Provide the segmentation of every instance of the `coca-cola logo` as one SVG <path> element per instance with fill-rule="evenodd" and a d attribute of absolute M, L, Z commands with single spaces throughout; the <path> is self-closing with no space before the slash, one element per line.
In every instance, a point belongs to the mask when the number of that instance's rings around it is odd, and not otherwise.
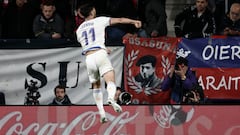
<path fill-rule="evenodd" d="M 89 130 L 100 123 L 98 118 L 98 112 L 91 111 L 87 111 L 82 113 L 69 122 L 68 121 L 64 122 L 49 122 L 51 121 L 42 124 L 36 122 L 30 123 L 25 123 L 23 117 L 27 117 L 28 116 L 23 116 L 22 112 L 18 111 L 14 111 L 5 115 L 0 121 L 0 129 L 2 134 L 2 129 L 6 129 L 4 131 L 6 135 L 11 135 L 15 134 L 20 135 L 29 135 L 35 133 L 33 134 L 44 135 L 52 135 L 59 129 L 61 129 L 62 133 L 60 134 L 64 135 L 68 135 L 72 134 L 73 130 L 77 128 L 78 128 L 78 131 L 85 132 Z M 109 113 L 106 114 L 109 120 L 109 124 L 107 128 L 103 132 L 103 134 L 117 134 L 121 129 L 123 127 L 128 123 L 132 121 L 138 116 L 138 112 L 132 115 L 127 111 L 125 111 L 119 115 L 115 116 Z M 10 122 L 11 123 L 12 123 L 11 127 L 8 127 Z"/>
<path fill-rule="evenodd" d="M 154 112 L 153 115 L 154 120 L 158 123 L 158 125 L 164 128 L 170 128 L 171 125 L 179 125 L 185 123 L 183 122 L 188 122 L 192 119 L 194 112 L 194 108 L 192 108 L 187 112 L 186 112 L 183 110 L 181 105 L 165 105 L 167 106 L 162 106 L 162 107 L 159 111 L 159 113 Z"/>

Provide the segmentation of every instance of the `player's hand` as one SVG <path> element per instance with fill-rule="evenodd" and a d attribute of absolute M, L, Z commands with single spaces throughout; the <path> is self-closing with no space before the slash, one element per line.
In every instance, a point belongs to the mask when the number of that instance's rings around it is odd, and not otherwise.
<path fill-rule="evenodd" d="M 107 48 L 106 47 L 107 54 L 110 54 L 111 53 L 111 49 Z"/>
<path fill-rule="evenodd" d="M 141 28 L 142 26 L 142 25 L 141 21 L 138 21 L 138 20 L 134 22 L 135 27 L 137 28 Z"/>
<path fill-rule="evenodd" d="M 61 38 L 61 34 L 57 33 L 54 32 L 52 35 L 53 40 L 54 39 L 58 39 Z"/>

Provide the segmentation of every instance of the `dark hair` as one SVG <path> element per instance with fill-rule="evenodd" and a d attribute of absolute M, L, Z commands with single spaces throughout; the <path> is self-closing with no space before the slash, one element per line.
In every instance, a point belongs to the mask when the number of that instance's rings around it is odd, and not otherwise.
<path fill-rule="evenodd" d="M 188 60 L 186 58 L 180 57 L 176 59 L 176 65 L 180 65 L 183 64 L 187 66 L 188 66 Z"/>
<path fill-rule="evenodd" d="M 54 88 L 54 92 L 56 95 L 56 90 L 59 89 L 63 89 L 65 94 L 66 91 L 65 86 L 59 85 L 58 85 Z"/>
<path fill-rule="evenodd" d="M 42 5 L 47 6 L 55 6 L 55 4 L 53 0 L 43 0 L 42 3 Z"/>
<path fill-rule="evenodd" d="M 80 12 L 84 17 L 85 18 L 89 16 L 93 8 L 95 8 L 95 7 L 92 2 L 88 2 L 90 3 L 80 4 L 78 5 L 77 9 L 80 9 Z"/>
<path fill-rule="evenodd" d="M 150 55 L 146 55 L 142 57 L 137 61 L 136 66 L 139 66 L 143 64 L 150 63 L 151 63 L 154 68 L 156 66 L 156 62 L 157 60 L 155 56 Z"/>

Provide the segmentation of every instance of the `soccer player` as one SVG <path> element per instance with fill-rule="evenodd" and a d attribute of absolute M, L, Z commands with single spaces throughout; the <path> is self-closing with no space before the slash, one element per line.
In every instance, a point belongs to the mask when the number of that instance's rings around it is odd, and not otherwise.
<path fill-rule="evenodd" d="M 85 20 L 78 28 L 76 32 L 78 42 L 80 42 L 83 50 L 82 54 L 86 56 L 86 65 L 90 82 L 92 85 L 93 92 L 93 96 L 100 114 L 100 122 L 103 123 L 108 122 L 106 117 L 105 112 L 103 105 L 103 96 L 100 81 L 100 77 L 103 77 L 107 85 L 108 99 L 108 104 L 112 106 L 115 112 L 122 112 L 122 108 L 115 102 L 114 97 L 116 92 L 115 75 L 114 70 L 110 61 L 108 57 L 108 52 L 105 46 L 105 29 L 107 26 L 119 23 L 126 24 L 133 24 L 137 28 L 141 28 L 141 21 L 124 18 L 99 17 L 96 17 L 96 11 L 95 7 L 91 4 L 86 4 L 78 6 L 78 12 L 83 16 Z"/>

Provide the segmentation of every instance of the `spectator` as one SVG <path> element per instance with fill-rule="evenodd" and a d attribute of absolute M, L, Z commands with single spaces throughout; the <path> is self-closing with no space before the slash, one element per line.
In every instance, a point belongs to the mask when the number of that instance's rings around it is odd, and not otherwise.
<path fill-rule="evenodd" d="M 218 33 L 219 35 L 220 27 L 221 23 L 222 23 L 225 16 L 230 9 L 231 5 L 234 3 L 240 3 L 240 0 L 212 0 L 208 2 L 214 3 L 213 4 L 214 16 L 215 17 L 216 27 Z"/>
<path fill-rule="evenodd" d="M 64 86 L 58 85 L 54 88 L 55 99 L 54 97 L 53 101 L 48 105 L 72 105 L 71 101 L 66 93 L 66 90 Z"/>
<path fill-rule="evenodd" d="M 233 3 L 231 6 L 230 11 L 229 13 L 225 15 L 224 19 L 220 26 L 219 32 L 218 33 L 223 35 L 232 36 L 236 36 L 240 35 L 240 3 Z"/>
<path fill-rule="evenodd" d="M 175 33 L 177 37 L 183 37 L 191 39 L 194 38 L 208 37 L 212 34 L 215 34 L 216 29 L 214 17 L 211 11 L 207 8 L 208 6 L 208 0 L 196 0 L 195 6 L 191 6 L 186 8 L 180 13 L 176 16 L 175 21 L 174 27 L 175 29 Z M 183 26 L 183 27 L 180 26 L 184 25 Z"/>
<path fill-rule="evenodd" d="M 42 14 L 37 15 L 34 20 L 33 26 L 33 30 L 35 35 L 35 37 L 43 39 L 58 39 L 63 38 L 64 28 L 64 23 L 62 19 L 55 11 L 55 6 L 53 2 L 51 1 L 46 1 L 41 4 Z"/>
<path fill-rule="evenodd" d="M 34 16 L 37 14 L 35 10 L 30 5 L 27 1 L 28 0 L 14 0 L 13 2 L 9 3 L 6 9 L 3 14 L 2 23 L 2 37 L 5 38 L 31 38 L 35 36 L 33 36 L 32 25 Z"/>
<path fill-rule="evenodd" d="M 172 66 L 169 74 L 164 80 L 162 84 L 162 89 L 163 91 L 171 89 L 171 102 L 174 103 L 182 103 L 183 101 L 183 96 L 193 88 L 194 88 L 194 86 L 198 84 L 197 79 L 194 72 L 188 67 L 188 61 L 186 58 L 180 57 L 176 60 L 175 68 Z M 184 100 L 185 102 L 185 99 Z"/>
<path fill-rule="evenodd" d="M 167 16 L 165 10 L 165 6 L 162 4 L 165 4 L 163 0 L 163 2 L 158 0 L 150 0 L 147 4 L 144 12 L 145 14 L 144 21 L 143 30 L 139 31 L 139 36 L 142 37 L 153 37 L 166 36 L 167 34 L 167 21 L 166 23 Z"/>

